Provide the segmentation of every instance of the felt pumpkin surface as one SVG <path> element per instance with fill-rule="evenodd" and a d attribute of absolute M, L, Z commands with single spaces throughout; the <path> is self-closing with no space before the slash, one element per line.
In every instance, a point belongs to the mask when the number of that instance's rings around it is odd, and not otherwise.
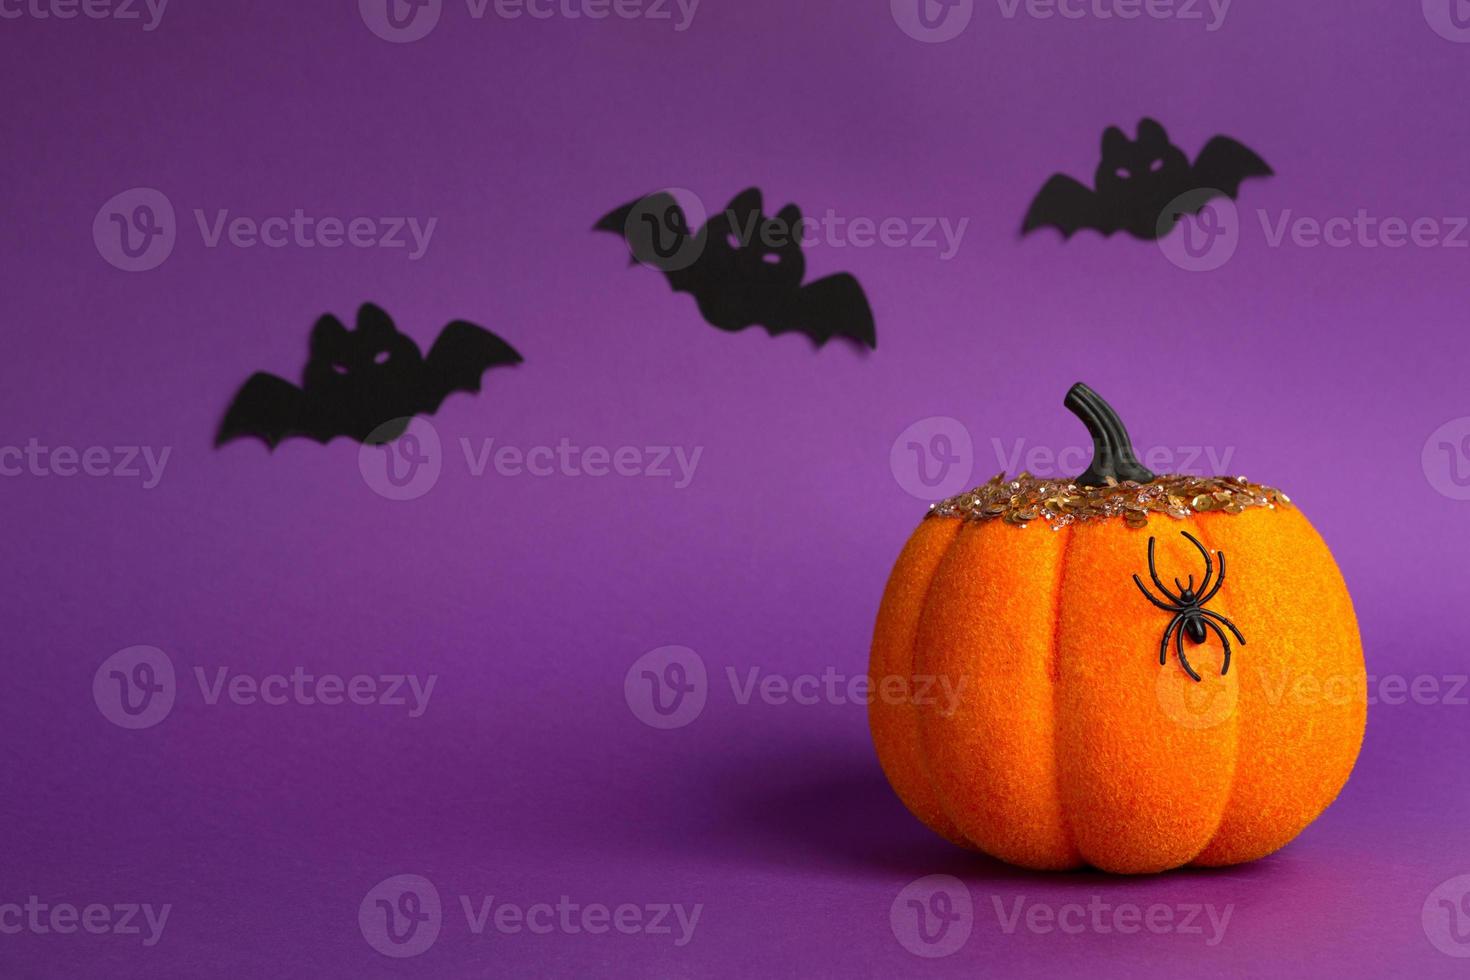
<path fill-rule="evenodd" d="M 1336 798 L 1356 761 L 1366 721 L 1366 671 L 1352 603 L 1332 555 L 1301 512 L 1281 492 L 1236 478 L 1157 477 L 1138 463 L 1121 422 L 1100 396 L 1077 384 L 1065 400 L 1093 434 L 1095 460 L 1076 481 L 1000 478 L 935 506 L 901 552 L 880 604 L 870 661 L 870 725 L 881 765 L 900 798 L 919 819 L 949 840 L 1030 869 L 1069 869 L 1088 865 L 1119 874 L 1235 864 L 1266 856 L 1290 842 Z"/>

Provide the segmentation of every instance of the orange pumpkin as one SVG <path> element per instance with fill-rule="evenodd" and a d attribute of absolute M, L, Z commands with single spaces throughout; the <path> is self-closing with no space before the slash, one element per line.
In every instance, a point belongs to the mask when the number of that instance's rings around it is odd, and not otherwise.
<path fill-rule="evenodd" d="M 1238 479 L 1155 476 L 1139 464 L 1116 413 L 1086 386 L 1077 385 L 1065 400 L 1094 437 L 1094 464 L 1076 481 L 995 480 L 932 508 L 897 560 L 879 609 L 870 663 L 870 725 L 880 762 L 898 796 L 917 817 L 944 838 L 1034 870 L 1091 866 L 1117 873 L 1156 872 L 1185 865 L 1216 866 L 1255 860 L 1289 843 L 1337 797 L 1357 758 L 1366 718 L 1366 672 L 1352 603 L 1332 556 L 1306 518 L 1279 492 Z"/>

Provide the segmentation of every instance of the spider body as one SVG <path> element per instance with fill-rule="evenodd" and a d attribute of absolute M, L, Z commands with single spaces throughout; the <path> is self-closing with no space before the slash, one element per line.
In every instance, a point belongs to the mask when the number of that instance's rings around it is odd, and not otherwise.
<path fill-rule="evenodd" d="M 1166 664 L 1170 637 L 1174 637 L 1176 654 L 1181 666 L 1194 681 L 1200 682 L 1201 678 L 1188 661 L 1184 648 L 1186 635 L 1194 646 L 1202 644 L 1208 639 L 1208 632 L 1213 631 L 1221 640 L 1224 654 L 1221 675 L 1228 674 L 1232 651 L 1228 630 L 1242 646 L 1247 644 L 1245 638 L 1232 622 L 1222 615 L 1205 607 L 1214 597 L 1225 581 L 1226 568 L 1224 552 L 1216 552 L 1219 562 L 1219 577 L 1214 579 L 1214 564 L 1208 551 L 1198 540 L 1187 532 L 1180 533 L 1200 551 L 1205 564 L 1204 579 L 1196 592 L 1193 574 L 1185 585 L 1174 579 L 1175 592 L 1171 592 L 1159 578 L 1155 561 L 1155 538 L 1150 537 L 1148 547 L 1148 568 L 1153 584 L 1168 601 L 1159 600 L 1148 589 L 1136 573 L 1132 579 L 1149 603 L 1173 615 L 1161 639 L 1159 653 L 1161 666 Z"/>

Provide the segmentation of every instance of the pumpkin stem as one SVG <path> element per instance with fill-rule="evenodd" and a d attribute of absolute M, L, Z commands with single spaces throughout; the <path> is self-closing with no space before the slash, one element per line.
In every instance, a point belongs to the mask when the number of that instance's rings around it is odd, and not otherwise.
<path fill-rule="evenodd" d="M 1129 481 L 1148 483 L 1157 476 L 1139 463 L 1135 456 L 1129 435 L 1118 415 L 1105 400 L 1085 384 L 1077 383 L 1069 390 L 1063 405 L 1082 420 L 1093 440 L 1094 456 L 1090 467 L 1074 481 L 1084 487 L 1105 485 L 1109 476 L 1118 482 Z"/>

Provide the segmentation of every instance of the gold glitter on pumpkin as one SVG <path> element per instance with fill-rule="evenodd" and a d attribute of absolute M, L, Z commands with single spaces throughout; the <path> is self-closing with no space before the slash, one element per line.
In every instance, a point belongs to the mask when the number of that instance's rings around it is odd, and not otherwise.
<path fill-rule="evenodd" d="M 1212 512 L 1238 514 L 1251 507 L 1290 506 L 1290 499 L 1277 489 L 1248 481 L 1245 477 L 1160 476 L 1146 484 L 1110 481 L 1105 486 L 1085 487 L 1059 480 L 1042 480 L 1024 472 L 1012 480 L 1002 473 L 980 486 L 931 506 L 929 517 L 955 517 L 975 521 L 1000 520 L 1020 528 L 1040 519 L 1056 531 L 1077 521 L 1121 518 L 1129 528 L 1145 528 L 1155 514 L 1183 520 L 1197 513 Z"/>

